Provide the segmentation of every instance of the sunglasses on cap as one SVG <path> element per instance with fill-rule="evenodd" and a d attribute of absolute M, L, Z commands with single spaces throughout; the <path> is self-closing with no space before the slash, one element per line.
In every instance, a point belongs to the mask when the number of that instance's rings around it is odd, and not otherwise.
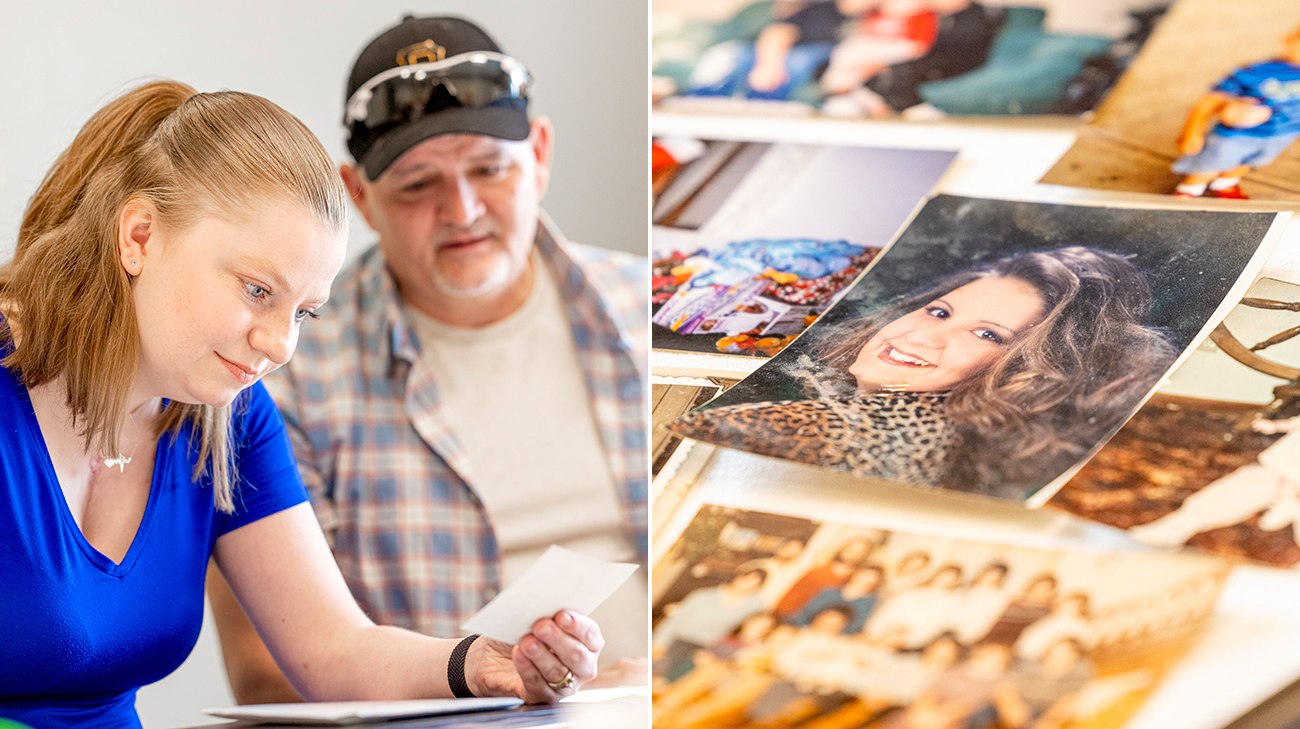
<path fill-rule="evenodd" d="M 503 54 L 487 51 L 474 51 L 460 54 L 443 60 L 396 67 L 383 72 L 366 81 L 347 101 L 344 123 L 355 132 L 375 131 L 409 123 L 444 110 L 460 108 L 481 109 L 497 106 L 524 108 L 533 80 L 521 62 Z"/>

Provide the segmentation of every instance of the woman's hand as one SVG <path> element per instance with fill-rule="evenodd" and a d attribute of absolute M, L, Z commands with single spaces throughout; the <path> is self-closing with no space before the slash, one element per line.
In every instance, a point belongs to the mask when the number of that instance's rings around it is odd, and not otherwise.
<path fill-rule="evenodd" d="M 538 620 L 529 635 L 524 636 L 516 647 L 484 636 L 474 642 L 466 658 L 466 671 L 468 687 L 477 696 L 516 696 L 528 703 L 549 703 L 571 695 L 583 684 L 593 679 L 597 673 L 597 658 L 605 643 L 598 625 L 588 617 L 564 609 L 552 617 Z M 552 688 L 552 684 L 562 684 L 571 673 L 573 682 L 562 688 Z"/>
<path fill-rule="evenodd" d="M 458 640 L 433 638 L 390 626 L 376 626 L 358 607 L 341 576 L 309 503 L 302 503 L 219 536 L 213 554 L 232 591 L 297 693 L 309 701 L 398 700 L 452 695 L 447 673 L 448 661 Z M 482 637 L 471 643 L 464 665 L 467 687 L 477 696 L 517 696 L 530 703 L 552 702 L 571 694 L 597 674 L 597 657 L 605 642 L 598 626 L 589 618 L 566 610 L 536 622 L 517 647 Z M 563 683 L 571 671 L 572 684 L 553 690 L 547 682 Z"/>

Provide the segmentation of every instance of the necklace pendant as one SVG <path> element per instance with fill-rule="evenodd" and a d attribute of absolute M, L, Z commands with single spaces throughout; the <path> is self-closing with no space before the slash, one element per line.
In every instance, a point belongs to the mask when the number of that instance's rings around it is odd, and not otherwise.
<path fill-rule="evenodd" d="M 104 460 L 104 465 L 109 468 L 116 466 L 119 467 L 119 472 L 124 473 L 125 466 L 131 462 L 132 458 L 124 456 L 119 454 L 117 457 Z"/>

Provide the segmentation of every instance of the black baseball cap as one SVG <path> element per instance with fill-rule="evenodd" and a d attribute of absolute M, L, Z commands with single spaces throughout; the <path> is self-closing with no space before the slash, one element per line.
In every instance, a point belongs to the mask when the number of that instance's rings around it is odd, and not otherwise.
<path fill-rule="evenodd" d="M 527 105 L 531 80 L 522 64 L 504 54 L 497 43 L 480 27 L 465 19 L 448 16 L 420 18 L 408 15 L 397 25 L 383 32 L 365 47 L 354 64 L 347 85 L 344 123 L 348 130 L 348 149 L 370 180 L 378 179 L 397 158 L 414 146 L 431 137 L 451 133 L 478 134 L 516 141 L 528 138 L 530 130 Z"/>

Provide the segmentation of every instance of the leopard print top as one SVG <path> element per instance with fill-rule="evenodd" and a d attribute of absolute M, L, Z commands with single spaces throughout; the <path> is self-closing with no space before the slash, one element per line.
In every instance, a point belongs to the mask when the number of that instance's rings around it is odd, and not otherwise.
<path fill-rule="evenodd" d="M 676 433 L 691 438 L 751 452 L 803 462 L 853 474 L 922 486 L 936 486 L 943 474 L 946 458 L 956 436 L 943 411 L 948 392 L 880 392 L 843 401 L 818 399 L 814 400 L 765 402 L 719 407 L 687 414 L 669 426 Z"/>

